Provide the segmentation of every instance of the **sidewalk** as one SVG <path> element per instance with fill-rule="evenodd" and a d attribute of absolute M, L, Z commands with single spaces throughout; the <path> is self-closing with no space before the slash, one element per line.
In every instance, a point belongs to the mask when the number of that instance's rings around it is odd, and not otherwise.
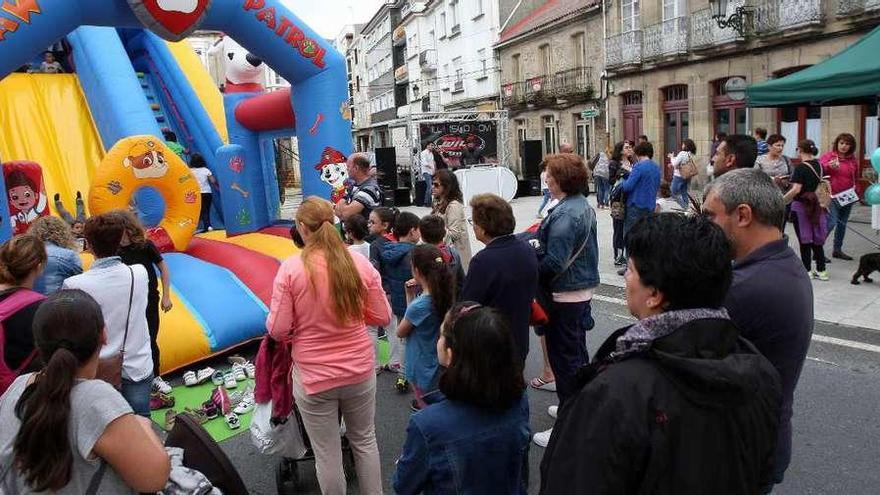
<path fill-rule="evenodd" d="M 870 211 L 868 207 L 859 206 L 853 213 L 844 245 L 845 251 L 856 259 L 852 261 L 835 260 L 828 267 L 831 278 L 829 282 L 813 281 L 816 319 L 831 323 L 867 328 L 880 331 L 880 274 L 874 273 L 876 283 L 872 284 L 851 285 L 850 280 L 858 265 L 858 259 L 861 255 L 878 250 L 875 245 L 854 233 L 856 231 L 880 245 L 880 237 L 870 227 Z M 601 284 L 624 287 L 624 279 L 616 273 L 618 268 L 613 265 L 613 253 L 611 241 L 612 231 L 611 218 L 608 210 L 597 210 L 599 242 L 599 267 Z M 538 221 L 536 213 L 542 197 L 526 197 L 515 199 L 511 202 L 517 222 L 516 231 L 521 231 Z M 792 248 L 799 252 L 793 228 L 789 224 L 787 232 Z M 424 216 L 430 211 L 425 207 L 408 207 L 403 209 Z M 471 241 L 474 254 L 483 247 L 474 237 L 471 229 Z M 831 255 L 831 237 L 825 247 L 827 255 Z M 595 196 L 589 196 L 589 202 L 595 206 Z"/>

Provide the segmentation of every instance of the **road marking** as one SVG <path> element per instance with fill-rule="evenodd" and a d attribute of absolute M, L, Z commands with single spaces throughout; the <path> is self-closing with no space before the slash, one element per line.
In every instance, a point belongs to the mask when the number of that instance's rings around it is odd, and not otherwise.
<path fill-rule="evenodd" d="M 857 349 L 869 352 L 880 353 L 880 346 L 856 341 L 827 336 L 819 334 L 812 334 L 812 340 L 819 342 Z M 594 294 L 592 299 L 599 301 L 619 305 L 626 306 L 627 302 L 623 299 L 596 294 Z"/>
<path fill-rule="evenodd" d="M 837 363 L 809 356 L 806 359 L 817 362 L 825 364 L 832 365 L 837 367 L 841 366 Z"/>
<path fill-rule="evenodd" d="M 849 340 L 826 336 L 817 334 L 812 334 L 812 340 L 819 342 L 832 344 L 876 353 L 880 353 L 880 346 Z"/>
<path fill-rule="evenodd" d="M 626 300 L 618 298 L 607 296 L 596 294 L 594 294 L 592 299 L 596 300 L 609 303 L 625 306 L 627 305 Z"/>

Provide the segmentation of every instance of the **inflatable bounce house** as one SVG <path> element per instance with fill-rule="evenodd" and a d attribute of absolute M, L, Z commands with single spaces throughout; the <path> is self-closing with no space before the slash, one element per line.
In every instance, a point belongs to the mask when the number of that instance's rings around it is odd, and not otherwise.
<path fill-rule="evenodd" d="M 351 148 L 350 120 L 344 58 L 277 0 L 0 0 L 0 161 L 4 162 L 0 185 L 7 193 L 7 201 L 0 201 L 0 241 L 25 231 L 34 218 L 55 213 L 54 194 L 71 207 L 77 190 L 87 194 L 89 215 L 120 208 L 136 208 L 151 238 L 163 252 L 172 273 L 173 311 L 162 316 L 159 338 L 163 371 L 174 370 L 263 335 L 273 280 L 281 261 L 297 251 L 288 237 L 289 225 L 279 224 L 279 192 L 275 170 L 275 138 L 298 136 L 303 194 L 330 197 L 334 190 L 323 171 L 339 170 Z M 227 66 L 225 93 L 221 93 L 185 39 L 198 28 L 225 33 L 214 50 L 222 50 Z M 220 186 L 214 190 L 214 225 L 225 225 L 225 229 L 196 234 L 201 202 L 200 188 L 184 159 L 197 152 L 204 157 Z M 292 90 L 265 92 L 260 84 L 262 66 L 269 66 L 292 84 Z M 169 130 L 177 136 L 178 145 L 164 141 Z"/>

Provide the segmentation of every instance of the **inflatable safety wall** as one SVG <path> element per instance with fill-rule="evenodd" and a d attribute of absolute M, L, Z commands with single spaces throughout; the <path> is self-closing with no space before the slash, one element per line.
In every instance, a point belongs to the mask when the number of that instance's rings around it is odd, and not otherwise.
<path fill-rule="evenodd" d="M 4 188 L 9 212 L 9 223 L 13 235 L 17 235 L 27 232 L 29 227 L 37 218 L 49 215 L 48 199 L 45 189 L 42 170 L 39 164 L 29 161 L 13 161 L 2 164 L 5 187 Z"/>

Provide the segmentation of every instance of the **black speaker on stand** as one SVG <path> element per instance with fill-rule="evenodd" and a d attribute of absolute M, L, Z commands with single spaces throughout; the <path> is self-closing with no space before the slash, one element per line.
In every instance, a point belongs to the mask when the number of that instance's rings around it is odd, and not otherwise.
<path fill-rule="evenodd" d="M 523 167 L 523 175 L 525 180 L 529 182 L 532 194 L 537 195 L 541 194 L 540 187 L 540 164 L 543 158 L 543 142 L 540 140 L 524 140 L 521 145 L 521 152 Z"/>
<path fill-rule="evenodd" d="M 396 150 L 393 146 L 392 147 L 378 148 L 374 150 L 377 173 L 377 179 L 384 196 L 384 204 L 390 206 L 402 206 L 399 200 L 400 193 L 398 193 L 399 185 L 396 160 Z"/>

